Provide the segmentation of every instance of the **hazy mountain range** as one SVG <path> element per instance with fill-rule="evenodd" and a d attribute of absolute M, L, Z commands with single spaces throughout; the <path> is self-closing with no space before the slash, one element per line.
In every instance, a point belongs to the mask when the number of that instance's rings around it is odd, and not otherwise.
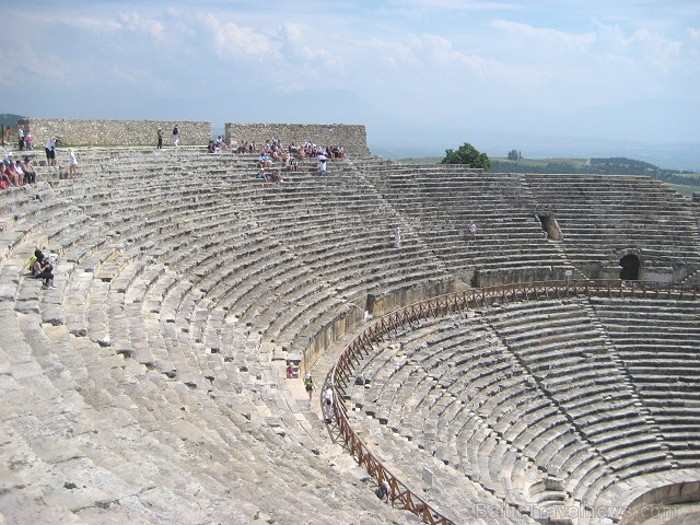
<path fill-rule="evenodd" d="M 137 105 L 127 99 L 115 98 L 108 110 L 99 105 L 91 106 L 88 100 L 80 115 L 35 115 L 41 117 L 188 120 L 206 120 L 212 122 L 214 135 L 223 134 L 224 122 L 272 122 L 365 124 L 367 131 L 369 147 L 372 152 L 389 158 L 443 156 L 446 148 L 456 149 L 466 141 L 491 156 L 504 156 L 514 148 L 528 158 L 576 157 L 582 158 L 619 156 L 646 161 L 663 168 L 700 171 L 700 108 L 688 104 L 687 111 L 676 111 L 677 105 L 663 100 L 639 102 L 604 108 L 600 107 L 581 109 L 562 114 L 521 107 L 469 108 L 468 100 L 461 105 L 446 100 L 455 107 L 449 119 L 435 120 L 418 106 L 407 108 L 403 114 L 392 115 L 344 90 L 309 90 L 301 92 L 281 93 L 262 87 L 252 90 L 226 86 L 218 93 L 212 93 L 196 102 L 155 97 L 146 104 Z M 216 100 L 215 111 L 210 110 L 212 99 Z"/>

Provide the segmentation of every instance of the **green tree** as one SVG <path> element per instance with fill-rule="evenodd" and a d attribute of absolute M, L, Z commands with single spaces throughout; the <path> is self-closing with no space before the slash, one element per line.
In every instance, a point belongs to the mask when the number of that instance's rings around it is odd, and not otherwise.
<path fill-rule="evenodd" d="M 522 157 L 521 152 L 517 150 L 513 149 L 508 152 L 507 156 L 508 160 L 515 161 L 520 160 Z"/>
<path fill-rule="evenodd" d="M 457 150 L 447 149 L 445 158 L 440 162 L 443 164 L 465 164 L 475 168 L 481 168 L 486 171 L 490 170 L 491 162 L 487 154 L 480 152 L 469 143 L 465 143 Z"/>

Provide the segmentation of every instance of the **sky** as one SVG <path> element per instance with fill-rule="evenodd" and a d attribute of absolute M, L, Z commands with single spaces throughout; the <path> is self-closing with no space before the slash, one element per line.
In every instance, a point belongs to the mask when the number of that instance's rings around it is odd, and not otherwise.
<path fill-rule="evenodd" d="M 697 0 L 477 1 L 452 0 L 296 1 L 181 0 L 177 2 L 149 0 L 67 0 L 16 2 L 0 0 L 5 43 L 0 47 L 0 112 L 33 117 L 180 120 L 205 120 L 221 131 L 225 122 L 364 123 L 371 151 L 387 156 L 438 155 L 467 141 L 488 155 L 505 156 L 510 149 L 519 149 L 525 157 L 570 156 L 627 156 L 681 169 L 700 169 L 700 4 Z"/>

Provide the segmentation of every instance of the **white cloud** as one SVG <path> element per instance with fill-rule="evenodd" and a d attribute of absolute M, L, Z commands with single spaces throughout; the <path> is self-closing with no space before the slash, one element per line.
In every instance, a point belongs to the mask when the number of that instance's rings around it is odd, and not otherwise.
<path fill-rule="evenodd" d="M 638 29 L 628 36 L 618 25 L 613 26 L 598 24 L 598 48 L 604 52 L 610 60 L 619 62 L 634 63 L 644 63 L 653 68 L 656 72 L 667 73 L 681 66 L 681 57 L 682 45 L 681 41 L 670 39 L 645 28 Z"/>
<path fill-rule="evenodd" d="M 122 13 L 118 16 L 123 28 L 127 30 L 132 31 L 149 34 L 154 38 L 158 40 L 163 40 L 165 35 L 166 30 L 165 25 L 158 20 L 153 18 L 145 18 L 134 12 L 130 12 L 128 13 Z"/>
<path fill-rule="evenodd" d="M 281 37 L 286 43 L 293 54 L 301 58 L 307 65 L 318 66 L 335 69 L 342 67 L 342 60 L 339 54 L 308 40 L 308 35 L 316 34 L 309 27 L 290 22 L 285 22 L 280 26 Z"/>
<path fill-rule="evenodd" d="M 401 0 L 391 3 L 397 7 L 423 8 L 433 10 L 437 9 L 442 10 L 479 11 L 510 11 L 522 9 L 522 6 L 513 2 L 478 2 L 470 0 Z"/>
<path fill-rule="evenodd" d="M 533 43 L 538 43 L 553 47 L 555 49 L 562 49 L 560 48 L 583 50 L 587 48 L 596 41 L 596 35 L 592 33 L 575 34 L 554 29 L 548 28 L 539 28 L 526 24 L 502 20 L 496 20 L 491 23 L 490 26 L 514 35 L 519 38 L 527 39 L 527 42 L 523 42 L 523 46 Z"/>
<path fill-rule="evenodd" d="M 216 53 L 221 57 L 239 60 L 250 60 L 261 62 L 272 59 L 276 61 L 280 58 L 277 46 L 270 37 L 262 33 L 260 29 L 256 29 L 249 27 L 240 26 L 232 22 L 220 22 L 212 13 L 198 16 L 210 31 Z"/>
<path fill-rule="evenodd" d="M 444 68 L 447 68 L 447 73 L 452 68 L 465 69 L 483 78 L 491 74 L 503 72 L 502 66 L 494 60 L 486 59 L 474 54 L 468 54 L 454 49 L 451 41 L 443 37 L 436 35 L 424 34 L 426 35 L 417 36 L 412 39 L 417 48 L 425 49 L 429 52 L 428 60 L 433 61 Z"/>
<path fill-rule="evenodd" d="M 111 19 L 81 16 L 73 19 L 68 18 L 63 21 L 67 24 L 80 29 L 85 29 L 92 32 L 112 32 L 120 30 L 123 26 L 118 22 Z"/>

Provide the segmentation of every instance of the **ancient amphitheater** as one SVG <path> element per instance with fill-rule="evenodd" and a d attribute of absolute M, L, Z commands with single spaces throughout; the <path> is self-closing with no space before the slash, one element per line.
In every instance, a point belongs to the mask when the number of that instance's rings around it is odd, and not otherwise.
<path fill-rule="evenodd" d="M 201 148 L 78 147 L 82 176 L 67 180 L 41 166 L 37 185 L 0 194 L 0 523 L 365 525 L 377 523 L 506 524 L 698 524 L 700 516 L 700 205 L 645 177 L 547 176 L 484 173 L 462 166 L 411 166 L 363 154 L 332 161 L 327 178 L 318 177 L 314 163 L 306 161 L 280 185 L 255 180 L 255 157 L 228 153 L 208 156 Z M 56 290 L 45 290 L 25 270 L 35 246 L 58 254 Z M 319 387 L 310 403 L 299 378 L 285 377 L 288 362 L 313 372 Z M 325 414 L 318 394 L 327 380 L 336 391 L 336 404 Z M 374 495 L 382 479 L 391 486 L 388 505 Z M 464 232 L 471 220 L 480 226 L 475 239 Z"/>

